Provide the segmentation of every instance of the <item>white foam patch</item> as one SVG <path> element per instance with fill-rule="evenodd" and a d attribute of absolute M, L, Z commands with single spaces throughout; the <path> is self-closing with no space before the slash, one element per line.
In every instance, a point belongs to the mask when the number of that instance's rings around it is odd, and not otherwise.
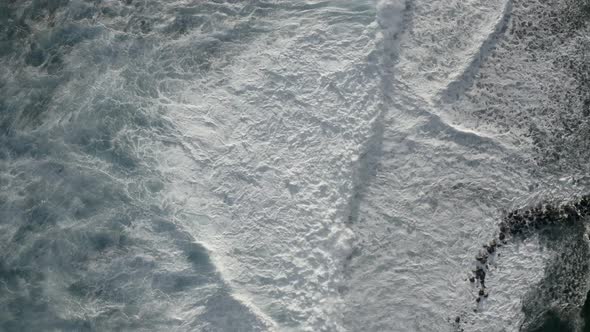
<path fill-rule="evenodd" d="M 437 0 L 433 1 L 413 1 L 406 28 L 407 32 L 401 43 L 403 51 L 400 55 L 400 62 L 396 70 L 397 76 L 412 88 L 415 95 L 428 102 L 434 102 L 440 92 L 445 90 L 449 84 L 461 76 L 475 59 L 485 58 L 486 55 L 481 53 L 482 47 L 487 51 L 490 47 L 485 43 L 488 39 L 494 44 L 493 37 L 496 33 L 496 27 L 504 18 L 504 9 L 509 0 L 482 1 L 478 0 L 459 1 Z"/>
<path fill-rule="evenodd" d="M 376 48 L 378 28 L 374 24 L 376 12 L 371 3 L 344 2 L 302 13 L 284 10 L 270 21 L 260 21 L 261 25 L 269 24 L 269 31 L 228 52 L 231 61 L 218 60 L 206 78 L 184 85 L 184 90 L 166 93 L 176 106 L 168 107 L 169 116 L 178 128 L 177 147 L 161 153 L 162 170 L 172 184 L 168 199 L 176 205 L 178 219 L 198 240 L 207 243 L 224 278 L 231 286 L 235 295 L 281 330 L 341 330 L 341 301 L 338 288 L 342 283 L 344 262 L 351 252 L 354 235 L 346 226 L 349 200 L 353 193 L 353 175 L 357 158 L 369 132 L 371 122 L 379 111 L 380 75 L 370 57 Z M 195 220 L 194 215 L 207 215 L 206 223 Z"/>
<path fill-rule="evenodd" d="M 471 71 L 476 72 L 494 48 L 497 36 L 511 16 L 511 2 L 501 1 L 417 1 L 410 3 L 400 47 L 399 61 L 393 71 L 395 77 L 391 91 L 393 102 L 382 119 L 384 131 L 379 150 L 375 155 L 375 175 L 368 184 L 359 207 L 359 221 L 352 226 L 358 239 L 356 243 L 358 250 L 349 267 L 350 277 L 346 293 L 346 324 L 351 330 L 448 331 L 455 317 L 470 312 L 476 307 L 475 296 L 466 277 L 472 268 L 473 256 L 493 235 L 502 210 L 517 207 L 519 203 L 536 202 L 555 195 L 563 197 L 580 190 L 560 183 L 557 178 L 536 178 L 531 175 L 536 166 L 530 162 L 530 142 L 523 138 L 516 142 L 499 135 L 492 114 L 488 122 L 473 127 L 464 117 L 447 114 L 447 105 L 437 97 L 457 80 L 470 80 Z M 531 285 L 541 279 L 547 254 L 534 239 L 519 247 L 510 247 L 502 270 L 493 271 L 487 279 L 496 286 L 505 282 L 497 291 L 498 300 L 490 300 L 478 315 L 470 314 L 464 330 L 490 330 L 517 329 L 523 318 L 520 301 Z M 471 113 L 480 96 L 473 96 L 473 104 L 461 103 L 461 114 Z M 495 73 L 495 65 L 500 62 L 510 68 L 520 61 L 506 62 L 498 57 L 488 69 Z M 510 105 L 512 99 L 504 99 L 504 106 Z"/>

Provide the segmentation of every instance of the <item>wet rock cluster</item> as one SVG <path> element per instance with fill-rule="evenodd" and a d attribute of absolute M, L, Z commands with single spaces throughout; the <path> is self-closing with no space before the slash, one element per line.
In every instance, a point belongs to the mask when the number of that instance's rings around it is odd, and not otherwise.
<path fill-rule="evenodd" d="M 477 283 L 479 287 L 478 296 L 475 302 L 480 303 L 483 299 L 488 297 L 488 291 L 485 284 L 486 275 L 489 270 L 489 261 L 500 255 L 497 252 L 499 248 L 508 243 L 509 240 L 519 238 L 523 239 L 532 234 L 538 232 L 542 232 L 550 228 L 561 227 L 569 228 L 575 225 L 579 225 L 584 217 L 590 215 L 590 195 L 586 195 L 569 203 L 558 204 L 546 203 L 530 208 L 515 210 L 507 213 L 498 226 L 499 231 L 497 236 L 487 244 L 483 245 L 483 249 L 475 256 L 475 268 L 469 278 L 470 283 Z"/>
<path fill-rule="evenodd" d="M 473 275 L 469 277 L 469 281 L 473 283 L 477 282 L 480 288 L 478 292 L 478 296 L 476 300 L 477 303 L 480 303 L 483 299 L 488 297 L 488 293 L 485 284 L 486 273 L 488 272 L 489 268 L 488 261 L 494 258 L 496 254 L 497 248 L 501 246 L 494 238 L 489 244 L 483 245 L 483 249 L 475 256 L 476 261 L 475 268 L 476 269 L 472 271 Z"/>
<path fill-rule="evenodd" d="M 572 225 L 577 222 L 583 217 L 590 214 L 590 195 L 586 195 L 572 202 L 558 205 L 547 203 L 525 210 L 518 210 L 508 213 L 504 219 L 499 225 L 500 233 L 499 237 L 516 236 L 524 236 L 549 226 L 565 226 Z"/>
<path fill-rule="evenodd" d="M 512 211 L 505 214 L 498 226 L 498 231 L 491 241 L 483 245 L 479 252 L 475 257 L 474 268 L 468 278 L 469 282 L 478 287 L 474 312 L 479 312 L 482 302 L 490 295 L 486 283 L 486 277 L 490 269 L 489 265 L 500 255 L 499 249 L 510 242 L 524 239 L 532 235 L 540 235 L 549 247 L 553 247 L 561 252 L 548 263 L 543 281 L 528 292 L 523 302 L 523 310 L 526 318 L 523 326 L 525 331 L 537 331 L 554 323 L 549 315 L 556 315 L 568 326 L 589 326 L 590 315 L 582 313 L 582 307 L 587 300 L 587 277 L 590 272 L 589 248 L 584 219 L 590 216 L 590 194 L 565 203 L 545 203 L 532 207 Z M 462 327 L 464 323 L 459 315 L 450 321 L 456 331 L 465 331 Z M 558 303 L 559 311 L 552 307 L 552 303 Z M 584 323 L 575 318 L 581 314 Z"/>

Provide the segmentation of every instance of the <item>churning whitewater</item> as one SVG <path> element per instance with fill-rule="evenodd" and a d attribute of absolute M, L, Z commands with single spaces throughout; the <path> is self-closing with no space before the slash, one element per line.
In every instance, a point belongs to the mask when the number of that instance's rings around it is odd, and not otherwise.
<path fill-rule="evenodd" d="M 584 331 L 590 309 L 585 297 L 590 288 L 588 221 L 590 114 L 590 2 L 581 0 L 0 0 L 0 331 L 539 331 L 556 326 L 562 331 Z"/>

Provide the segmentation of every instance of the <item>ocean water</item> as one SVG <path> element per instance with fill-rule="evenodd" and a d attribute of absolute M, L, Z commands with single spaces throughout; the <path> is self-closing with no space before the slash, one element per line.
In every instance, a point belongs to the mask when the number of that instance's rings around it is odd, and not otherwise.
<path fill-rule="evenodd" d="M 0 0 L 0 331 L 533 331 L 553 323 L 581 331 L 590 270 L 585 214 L 577 225 L 511 237 L 488 263 L 486 285 L 490 295 L 477 302 L 479 287 L 468 280 L 476 266 L 474 257 L 485 243 L 499 234 L 498 225 L 510 210 L 525 210 L 542 203 L 566 204 L 588 193 L 590 86 L 590 3 L 583 0 L 39 0 Z"/>

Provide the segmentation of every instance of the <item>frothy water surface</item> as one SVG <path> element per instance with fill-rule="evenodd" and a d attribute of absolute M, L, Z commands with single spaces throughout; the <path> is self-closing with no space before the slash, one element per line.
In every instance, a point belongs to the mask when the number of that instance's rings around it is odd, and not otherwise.
<path fill-rule="evenodd" d="M 584 15 L 576 16 L 573 2 L 555 0 L 554 7 L 533 1 L 420 0 L 262 1 L 36 0 L 0 2 L 0 330 L 10 331 L 454 331 L 458 314 L 466 331 L 517 331 L 526 319 L 521 300 L 531 297 L 531 285 L 543 282 L 547 263 L 563 246 L 548 247 L 535 236 L 507 245 L 491 270 L 488 283 L 496 294 L 475 306 L 476 288 L 466 281 L 476 251 L 493 235 L 503 210 L 535 204 L 547 199 L 561 200 L 586 192 L 584 148 L 555 148 L 584 142 L 585 78 L 558 64 L 545 71 L 545 65 L 570 53 L 569 62 L 584 65 Z M 580 92 L 567 104 L 573 111 L 561 117 L 540 107 L 567 105 L 545 96 L 560 95 L 569 89 Z M 568 51 L 552 51 L 556 39 L 544 24 L 549 16 L 573 18 L 560 21 L 559 39 Z M 561 83 L 548 79 L 559 68 Z"/>

